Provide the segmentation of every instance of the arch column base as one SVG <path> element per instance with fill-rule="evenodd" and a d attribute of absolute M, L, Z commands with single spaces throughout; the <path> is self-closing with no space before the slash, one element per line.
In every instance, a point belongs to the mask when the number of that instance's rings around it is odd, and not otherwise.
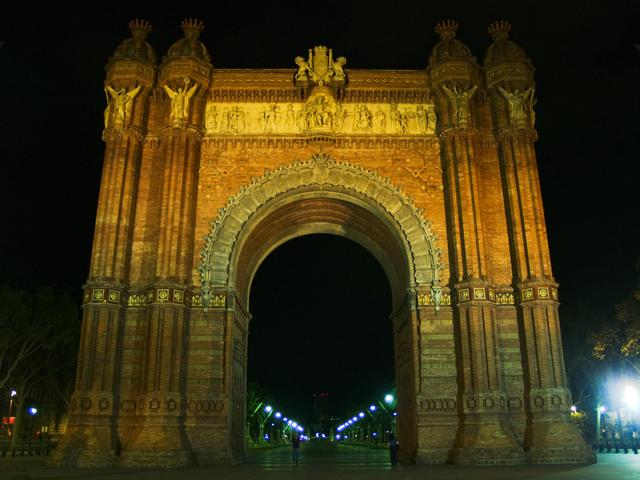
<path fill-rule="evenodd" d="M 115 465 L 117 459 L 113 445 L 113 430 L 111 425 L 98 425 L 94 424 L 88 425 L 70 425 L 58 446 L 53 450 L 47 463 L 54 466 L 93 467 L 110 467 Z"/>
<path fill-rule="evenodd" d="M 444 413 L 439 414 L 429 415 L 428 420 L 421 420 L 418 426 L 418 448 L 416 454 L 415 464 L 444 464 L 448 462 L 452 446 L 455 440 L 458 423 L 458 416 Z"/>
<path fill-rule="evenodd" d="M 536 464 L 591 464 L 596 462 L 596 457 L 594 451 L 586 442 L 570 418 L 564 413 L 534 415 L 527 428 L 527 450 L 530 462 Z"/>
<path fill-rule="evenodd" d="M 131 467 L 162 468 L 186 467 L 195 465 L 193 452 L 184 428 L 180 425 L 154 424 L 146 424 L 132 428 L 128 445 L 124 448 L 119 462 L 119 466 Z"/>
<path fill-rule="evenodd" d="M 238 464 L 246 461 L 246 452 L 233 452 L 229 441 L 227 429 L 222 426 L 213 424 L 209 425 L 199 425 L 186 428 L 192 448 L 194 463 L 200 467 L 208 466 Z"/>
<path fill-rule="evenodd" d="M 472 416 L 468 415 L 458 432 L 457 446 L 452 451 L 449 461 L 454 464 L 467 465 L 517 465 L 529 463 L 524 449 L 518 443 L 509 425 L 502 418 L 491 415 L 476 414 Z"/>

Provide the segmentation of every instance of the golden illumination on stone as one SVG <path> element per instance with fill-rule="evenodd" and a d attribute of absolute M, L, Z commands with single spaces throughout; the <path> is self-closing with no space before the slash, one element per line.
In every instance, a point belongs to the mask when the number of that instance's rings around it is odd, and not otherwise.
<path fill-rule="evenodd" d="M 346 69 L 347 60 L 325 46 L 315 46 L 286 69 L 226 69 L 214 67 L 205 45 L 199 39 L 204 23 L 188 18 L 182 24 L 184 35 L 171 45 L 159 65 L 146 37 L 151 27 L 144 21 L 131 22 L 131 36 L 120 44 L 106 67 L 105 154 L 91 261 L 83 302 L 83 337 L 67 432 L 52 454 L 56 465 L 175 467 L 246 461 L 245 412 L 251 284 L 259 265 L 279 245 L 298 236 L 317 233 L 339 235 L 359 243 L 376 257 L 388 277 L 391 293 L 401 461 L 462 464 L 585 463 L 594 459 L 567 413 L 572 403 L 565 375 L 558 315 L 558 293 L 551 266 L 535 156 L 535 85 L 532 66 L 524 51 L 507 37 L 512 26 L 501 20 L 488 28 L 493 38 L 482 63 L 458 37 L 458 23 L 448 19 L 435 26 L 439 37 L 424 68 L 413 70 Z"/>

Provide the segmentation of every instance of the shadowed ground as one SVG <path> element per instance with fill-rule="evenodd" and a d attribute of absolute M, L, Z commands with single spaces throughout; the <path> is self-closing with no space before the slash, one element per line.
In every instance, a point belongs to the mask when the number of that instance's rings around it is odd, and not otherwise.
<path fill-rule="evenodd" d="M 161 470 L 156 469 L 140 470 L 115 468 L 97 469 L 52 468 L 45 465 L 45 459 L 41 457 L 21 457 L 0 459 L 0 476 L 1 480 L 22 479 L 107 479 L 209 480 L 216 479 L 249 480 L 266 478 L 271 479 L 286 479 L 291 478 L 327 480 L 351 479 L 444 480 L 462 479 L 481 480 L 523 479 L 556 480 L 599 480 L 640 479 L 640 456 L 631 454 L 599 454 L 597 464 L 588 466 L 563 465 L 547 466 L 542 465 L 509 467 L 462 467 L 449 465 L 429 466 L 401 465 L 392 468 L 389 463 L 387 450 L 324 443 L 314 444 L 302 444 L 299 466 L 292 465 L 291 450 L 287 447 L 252 451 L 249 462 L 243 465 L 185 469 Z"/>

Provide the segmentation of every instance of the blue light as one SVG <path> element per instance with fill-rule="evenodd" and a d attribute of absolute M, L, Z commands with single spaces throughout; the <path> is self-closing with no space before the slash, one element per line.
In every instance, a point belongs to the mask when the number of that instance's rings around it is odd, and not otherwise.
<path fill-rule="evenodd" d="M 293 428 L 297 428 L 298 426 L 297 422 L 292 422 L 291 425 Z"/>
<path fill-rule="evenodd" d="M 38 411 L 37 408 L 33 407 L 30 407 L 28 410 L 29 414 L 33 416 L 37 414 Z"/>
<path fill-rule="evenodd" d="M 371 405 L 369 408 L 370 411 L 376 411 L 377 407 L 375 405 Z"/>
<path fill-rule="evenodd" d="M 336 440 L 340 440 L 341 436 L 342 435 L 338 434 L 335 436 Z"/>
<path fill-rule="evenodd" d="M 275 415 L 276 418 L 281 418 L 281 416 L 282 416 L 280 412 L 276 412 Z"/>
<path fill-rule="evenodd" d="M 285 417 L 284 416 L 283 421 L 287 422 L 288 420 L 289 419 Z"/>
<path fill-rule="evenodd" d="M 362 418 L 366 415 L 362 412 L 361 412 L 357 415 L 361 418 Z"/>
<path fill-rule="evenodd" d="M 298 431 L 303 432 L 304 430 L 305 429 L 301 426 L 298 426 L 297 429 Z"/>
<path fill-rule="evenodd" d="M 394 396 L 390 394 L 387 394 L 384 399 L 387 404 L 391 404 L 394 400 Z"/>
<path fill-rule="evenodd" d="M 353 422 L 357 422 L 358 420 L 358 418 L 354 416 L 353 419 L 352 417 Z"/>
<path fill-rule="evenodd" d="M 273 410 L 271 406 L 270 405 L 266 405 L 268 406 L 265 406 L 264 410 L 266 413 L 270 413 Z"/>

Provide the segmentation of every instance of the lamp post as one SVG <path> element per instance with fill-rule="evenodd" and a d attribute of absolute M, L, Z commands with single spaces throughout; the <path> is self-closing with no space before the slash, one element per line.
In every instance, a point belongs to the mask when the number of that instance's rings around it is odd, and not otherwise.
<path fill-rule="evenodd" d="M 636 412 L 640 404 L 640 397 L 635 387 L 631 385 L 627 385 L 624 389 L 624 396 L 621 401 L 627 406 L 631 417 L 631 437 L 632 447 L 634 454 L 638 453 L 636 424 Z M 625 444 L 625 454 L 627 452 Z"/>
<path fill-rule="evenodd" d="M 10 392 L 10 397 L 9 408 L 7 420 L 9 423 L 10 421 L 11 414 L 13 402 L 14 397 L 17 395 L 17 391 L 13 389 Z"/>
<path fill-rule="evenodd" d="M 13 436 L 14 430 L 11 424 L 11 415 L 14 399 L 17 395 L 17 391 L 14 389 L 10 389 L 10 395 L 9 408 L 7 418 L 7 431 L 10 435 L 9 442 L 9 448 L 12 449 L 14 444 Z"/>
<path fill-rule="evenodd" d="M 601 440 L 602 433 L 601 430 L 601 417 L 606 411 L 606 407 L 598 402 L 596 409 L 596 428 L 595 445 L 598 452 L 602 451 Z"/>

